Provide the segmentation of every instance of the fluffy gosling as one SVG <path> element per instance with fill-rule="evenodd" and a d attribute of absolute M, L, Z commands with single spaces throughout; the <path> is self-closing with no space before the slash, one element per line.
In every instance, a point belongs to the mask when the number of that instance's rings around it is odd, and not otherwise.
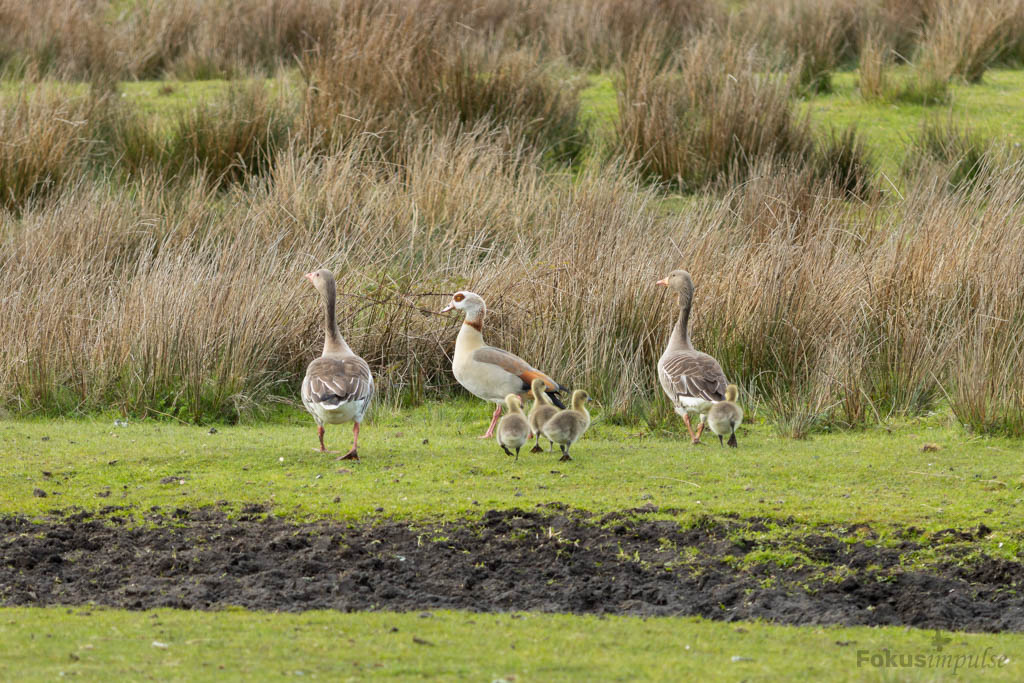
<path fill-rule="evenodd" d="M 560 444 L 560 448 L 563 454 L 559 461 L 570 461 L 569 448 L 586 432 L 590 425 L 590 416 L 585 406 L 585 402 L 590 398 L 585 390 L 577 390 L 573 392 L 571 404 L 572 408 L 559 412 L 548 420 L 541 428 L 543 435 L 551 441 Z"/>
<path fill-rule="evenodd" d="M 518 460 L 519 450 L 527 442 L 530 432 L 529 424 L 522 410 L 521 400 L 517 394 L 508 394 L 505 399 L 505 403 L 508 409 L 509 413 L 500 419 L 497 428 L 497 441 L 507 455 L 512 456 L 510 448 L 515 449 L 515 459 Z"/>
<path fill-rule="evenodd" d="M 544 452 L 540 445 L 541 428 L 548 420 L 559 412 L 559 408 L 555 407 L 545 392 L 546 385 L 542 379 L 535 377 L 531 387 L 535 400 L 528 416 L 529 427 L 536 438 L 536 442 L 530 453 Z M 553 449 L 553 442 L 549 441 L 549 451 Z"/>
<path fill-rule="evenodd" d="M 707 423 L 709 427 L 718 437 L 722 446 L 723 435 L 730 435 L 727 444 L 731 447 L 738 447 L 735 430 L 741 425 L 743 418 L 743 410 L 735 403 L 738 395 L 738 388 L 734 383 L 727 386 L 725 394 L 726 400 L 712 404 L 707 413 Z"/>

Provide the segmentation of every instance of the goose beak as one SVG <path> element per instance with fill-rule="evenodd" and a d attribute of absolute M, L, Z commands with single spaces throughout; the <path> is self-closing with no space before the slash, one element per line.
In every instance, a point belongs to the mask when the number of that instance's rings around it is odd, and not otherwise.
<path fill-rule="evenodd" d="M 666 279 L 661 279 L 656 282 L 656 286 L 663 286 L 667 287 L 668 283 Z"/>
<path fill-rule="evenodd" d="M 445 313 L 455 308 L 455 301 L 450 301 L 449 304 L 440 310 L 439 313 Z"/>
<path fill-rule="evenodd" d="M 303 275 L 304 278 L 311 282 L 313 281 L 313 278 L 315 274 L 316 273 L 310 272 Z"/>

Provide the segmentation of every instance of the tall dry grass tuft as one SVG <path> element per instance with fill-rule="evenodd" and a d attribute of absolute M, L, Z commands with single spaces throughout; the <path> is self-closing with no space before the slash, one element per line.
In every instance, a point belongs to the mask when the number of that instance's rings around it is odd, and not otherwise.
<path fill-rule="evenodd" d="M 521 3 L 532 9 L 533 21 L 509 21 L 509 30 L 516 31 L 516 24 L 528 26 L 531 30 L 522 34 L 519 41 L 528 42 L 540 40 L 546 54 L 567 59 L 572 64 L 594 70 L 615 68 L 643 44 L 653 42 L 655 51 L 664 60 L 693 34 L 708 26 L 725 23 L 726 8 L 713 0 L 644 0 L 632 2 L 617 0 L 584 0 L 577 2 L 564 2 L 560 0 L 549 0 L 545 2 Z"/>
<path fill-rule="evenodd" d="M 1019 0 L 998 0 L 994 2 L 977 3 L 966 0 L 937 0 L 923 36 L 918 61 L 939 75 L 957 76 L 970 83 L 980 82 L 985 70 L 1004 50 L 1009 40 L 1008 30 L 1012 25 L 1012 18 L 1021 11 Z"/>
<path fill-rule="evenodd" d="M 994 148 L 991 142 L 972 132 L 964 125 L 959 123 L 951 117 L 925 119 L 918 132 L 911 140 L 901 168 L 902 174 L 907 179 L 920 174 L 945 176 L 949 188 L 956 190 L 973 186 L 980 176 L 985 165 L 992 160 Z"/>
<path fill-rule="evenodd" d="M 327 148 L 335 141 L 370 135 L 397 160 L 404 152 L 395 148 L 405 129 L 427 125 L 441 132 L 454 124 L 471 127 L 486 120 L 493 129 L 504 131 L 511 147 L 524 143 L 561 158 L 577 153 L 583 141 L 578 122 L 580 81 L 560 76 L 534 48 L 512 52 L 493 49 L 465 26 L 449 22 L 444 3 L 423 2 L 385 14 L 365 8 L 352 14 L 334 37 L 332 47 L 309 55 L 302 69 L 308 85 L 304 112 L 308 138 Z"/>
<path fill-rule="evenodd" d="M 873 180 L 876 170 L 871 154 L 855 124 L 837 132 L 834 128 L 821 138 L 813 163 L 817 176 L 827 181 L 830 188 L 838 190 L 851 197 L 865 198 L 873 189 Z"/>
<path fill-rule="evenodd" d="M 893 50 L 885 41 L 881 30 L 873 29 L 866 33 L 860 47 L 860 52 L 858 74 L 858 88 L 861 95 L 865 100 L 870 101 L 883 100 L 889 92 L 889 85 L 887 81 L 887 72 Z"/>
<path fill-rule="evenodd" d="M 731 175 L 738 178 L 761 158 L 796 158 L 809 153 L 811 142 L 806 120 L 798 119 L 791 109 L 792 80 L 764 76 L 764 65 L 740 39 L 706 32 L 680 50 L 666 66 L 660 63 L 656 45 L 648 44 L 633 54 L 616 84 L 619 112 L 618 135 L 620 149 L 647 172 L 663 180 L 691 190 Z"/>
<path fill-rule="evenodd" d="M 168 173 L 185 176 L 201 172 L 215 183 L 240 182 L 251 176 L 262 175 L 268 171 L 278 150 L 286 146 L 297 120 L 298 112 L 284 97 L 271 95 L 261 81 L 230 87 L 223 96 L 208 103 L 201 104 L 180 114 L 170 137 L 163 163 Z"/>
<path fill-rule="evenodd" d="M 23 89 L 11 96 L 0 98 L 0 200 L 0 207 L 17 212 L 28 202 L 44 197 L 56 189 L 68 178 L 83 168 L 92 144 L 87 131 L 87 123 L 94 104 L 86 98 L 68 98 L 51 89 L 39 88 L 34 90 Z"/>
<path fill-rule="evenodd" d="M 849 0 L 829 0 L 825 2 L 810 0 L 782 0 L 777 2 L 747 4 L 740 13 L 740 23 L 749 40 L 761 44 L 763 52 L 777 55 L 788 68 L 796 67 L 797 80 L 805 91 L 814 93 L 831 92 L 831 72 L 840 64 L 851 61 L 856 55 L 863 17 L 867 12 L 867 8 Z"/>

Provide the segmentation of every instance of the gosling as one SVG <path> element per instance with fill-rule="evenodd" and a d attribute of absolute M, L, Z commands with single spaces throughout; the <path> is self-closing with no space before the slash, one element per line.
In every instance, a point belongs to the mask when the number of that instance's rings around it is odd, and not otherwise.
<path fill-rule="evenodd" d="M 553 405 L 545 390 L 546 386 L 543 379 L 535 378 L 532 383 L 532 391 L 535 401 L 529 413 L 528 420 L 531 431 L 536 437 L 536 444 L 529 452 L 533 453 L 544 452 L 540 445 L 541 428 L 548 420 L 559 412 L 559 408 Z M 553 442 L 549 441 L 549 451 L 553 450 Z"/>
<path fill-rule="evenodd" d="M 520 449 L 528 440 L 530 432 L 530 426 L 522 410 L 521 400 L 517 394 L 508 394 L 505 399 L 505 403 L 508 409 L 509 413 L 502 417 L 497 426 L 497 441 L 507 455 L 512 456 L 510 448 L 515 449 L 515 458 L 517 462 Z"/>
<path fill-rule="evenodd" d="M 736 430 L 741 424 L 743 419 L 743 410 L 735 403 L 738 395 L 738 388 L 734 383 L 727 386 L 725 394 L 726 400 L 714 403 L 707 412 L 707 423 L 710 429 L 718 436 L 721 446 L 724 435 L 728 434 L 729 438 L 727 442 L 730 447 L 737 447 Z"/>
<path fill-rule="evenodd" d="M 560 448 L 563 454 L 559 461 L 567 461 L 571 460 L 569 453 L 570 447 L 586 432 L 590 425 L 590 416 L 584 404 L 590 398 L 585 390 L 577 390 L 572 394 L 571 409 L 561 411 L 549 419 L 541 428 L 543 435 L 551 441 L 560 444 Z"/>

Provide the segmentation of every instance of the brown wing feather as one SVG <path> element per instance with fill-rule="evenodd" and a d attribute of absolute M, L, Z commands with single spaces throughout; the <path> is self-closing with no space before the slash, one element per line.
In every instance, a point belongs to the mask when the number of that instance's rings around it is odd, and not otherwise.
<path fill-rule="evenodd" d="M 677 395 L 699 398 L 709 401 L 721 401 L 725 399 L 727 380 L 718 362 L 708 354 L 695 351 L 675 353 L 664 358 L 661 365 Z"/>
<path fill-rule="evenodd" d="M 368 399 L 372 395 L 373 389 L 372 377 L 368 364 L 361 358 L 354 356 L 347 358 L 319 358 L 310 363 L 307 370 L 309 398 L 315 401 L 320 402 L 334 398 L 342 402 Z"/>
<path fill-rule="evenodd" d="M 493 347 L 484 347 L 473 352 L 472 357 L 474 361 L 488 363 L 496 365 L 508 372 L 519 377 L 524 383 L 524 390 L 528 390 L 536 377 L 544 381 L 548 392 L 557 392 L 565 389 L 549 376 L 533 367 L 517 356 L 509 352 Z"/>

